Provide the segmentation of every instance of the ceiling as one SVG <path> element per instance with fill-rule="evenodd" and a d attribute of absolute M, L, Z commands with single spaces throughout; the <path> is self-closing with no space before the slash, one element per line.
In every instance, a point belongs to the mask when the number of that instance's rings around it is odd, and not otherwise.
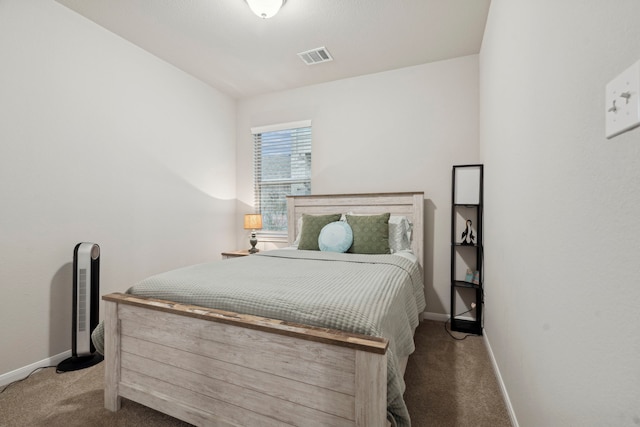
<path fill-rule="evenodd" d="M 275 17 L 264 20 L 253 14 L 244 0 L 55 0 L 101 26 L 234 98 L 244 98 L 266 93 L 469 55 L 479 53 L 489 7 L 490 0 L 288 0 Z M 308 66 L 298 57 L 297 53 L 325 46 L 335 60 Z"/>

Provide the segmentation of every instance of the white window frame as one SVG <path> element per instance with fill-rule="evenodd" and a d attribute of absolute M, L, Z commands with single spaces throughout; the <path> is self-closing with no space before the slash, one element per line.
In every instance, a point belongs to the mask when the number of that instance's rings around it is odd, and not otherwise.
<path fill-rule="evenodd" d="M 260 199 L 261 189 L 261 179 L 263 160 L 261 152 L 259 152 L 262 142 L 261 135 L 265 133 L 304 128 L 311 128 L 311 120 L 298 121 L 250 128 L 254 138 L 254 205 L 257 213 L 261 213 L 262 208 Z M 287 232 L 286 227 L 283 231 L 265 229 L 268 225 L 268 218 L 263 217 L 263 230 L 257 231 L 261 241 L 283 242 L 287 242 Z M 308 186 L 309 192 L 304 194 L 310 193 L 311 189 L 311 163 L 309 163 L 308 178 L 302 180 L 303 183 L 308 182 Z M 285 179 L 281 183 L 294 182 L 297 180 Z M 284 213 L 287 214 L 285 205 Z"/>

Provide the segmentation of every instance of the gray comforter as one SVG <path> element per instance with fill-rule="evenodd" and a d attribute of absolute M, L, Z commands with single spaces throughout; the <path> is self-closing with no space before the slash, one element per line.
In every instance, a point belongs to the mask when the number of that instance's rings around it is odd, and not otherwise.
<path fill-rule="evenodd" d="M 365 255 L 295 250 L 273 250 L 245 257 L 187 267 L 152 276 L 131 287 L 126 293 L 208 307 L 375 336 L 382 336 L 389 339 L 388 364 L 388 414 L 401 427 L 410 427 L 409 415 L 402 396 L 405 388 L 404 380 L 399 373 L 398 360 L 414 352 L 413 331 L 419 321 L 418 315 L 425 307 L 422 272 L 415 262 L 398 255 Z M 104 332 L 101 322 L 91 336 L 98 352 L 103 353 Z"/>

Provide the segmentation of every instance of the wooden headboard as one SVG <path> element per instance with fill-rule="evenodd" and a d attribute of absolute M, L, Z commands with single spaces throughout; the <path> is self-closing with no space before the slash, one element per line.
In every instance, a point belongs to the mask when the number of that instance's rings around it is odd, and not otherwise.
<path fill-rule="evenodd" d="M 424 253 L 424 216 L 423 212 L 424 202 L 424 192 L 402 192 L 397 193 L 346 194 L 324 195 L 287 196 L 288 212 L 288 242 L 292 245 L 299 230 L 296 230 L 299 218 L 304 214 L 317 215 L 335 213 L 378 214 L 389 212 L 393 215 L 399 215 L 406 216 L 413 226 L 412 239 L 412 250 L 417 257 L 421 267 L 423 267 Z"/>

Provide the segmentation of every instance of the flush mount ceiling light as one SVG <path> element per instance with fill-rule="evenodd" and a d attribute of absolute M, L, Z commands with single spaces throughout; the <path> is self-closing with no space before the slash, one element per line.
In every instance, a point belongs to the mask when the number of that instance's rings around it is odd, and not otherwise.
<path fill-rule="evenodd" d="M 284 4 L 287 0 L 245 0 L 249 6 L 252 11 L 259 17 L 265 19 L 270 18 L 277 14 L 280 9 Z"/>

